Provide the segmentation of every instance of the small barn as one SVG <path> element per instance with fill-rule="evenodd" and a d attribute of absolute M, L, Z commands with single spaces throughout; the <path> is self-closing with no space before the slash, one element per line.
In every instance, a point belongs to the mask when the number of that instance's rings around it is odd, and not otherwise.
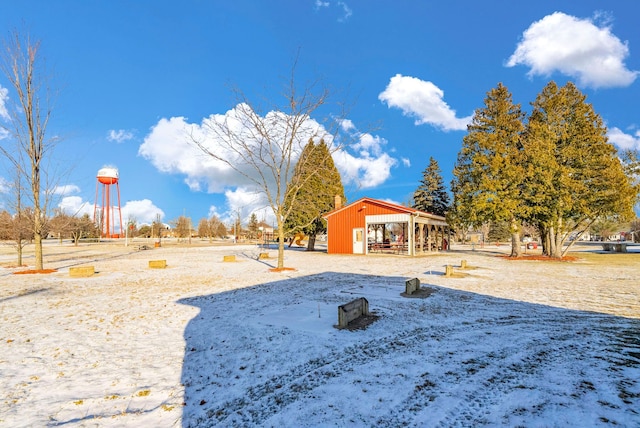
<path fill-rule="evenodd" d="M 340 199 L 336 197 L 336 208 L 323 216 L 327 221 L 327 251 L 331 254 L 370 254 L 374 253 L 389 254 L 401 254 L 413 256 L 435 251 L 447 250 L 450 239 L 450 229 L 444 217 L 380 200 L 365 197 L 345 206 L 341 206 Z"/>

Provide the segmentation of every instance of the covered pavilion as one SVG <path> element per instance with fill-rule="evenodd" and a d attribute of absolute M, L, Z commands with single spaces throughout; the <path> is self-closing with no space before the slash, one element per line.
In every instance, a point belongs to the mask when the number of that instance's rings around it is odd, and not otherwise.
<path fill-rule="evenodd" d="M 450 228 L 444 217 L 403 206 L 380 200 L 365 197 L 343 207 L 336 197 L 336 208 L 323 216 L 327 221 L 327 253 L 342 254 L 368 254 L 372 253 L 391 254 L 402 254 L 412 256 L 448 249 L 450 240 Z"/>

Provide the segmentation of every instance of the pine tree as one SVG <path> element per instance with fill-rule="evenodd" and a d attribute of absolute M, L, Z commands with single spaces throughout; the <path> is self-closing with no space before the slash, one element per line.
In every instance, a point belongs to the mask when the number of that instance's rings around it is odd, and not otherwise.
<path fill-rule="evenodd" d="M 564 242 L 576 229 L 584 231 L 594 222 L 605 218 L 626 219 L 633 217 L 633 207 L 637 194 L 637 190 L 620 161 L 615 147 L 607 141 L 607 130 L 601 118 L 586 101 L 586 97 L 570 82 L 560 89 L 553 81 L 548 83 L 532 104 L 533 110 L 529 117 L 523 142 L 527 156 L 527 177 L 524 195 L 530 208 L 530 221 L 536 224 L 543 233 L 543 245 L 545 253 L 553 257 L 561 257 L 568 249 L 562 250 Z"/>
<path fill-rule="evenodd" d="M 485 100 L 485 107 L 476 110 L 467 134 L 463 138 L 463 146 L 459 154 L 454 170 L 454 178 L 451 186 L 454 197 L 451 218 L 477 227 L 486 222 L 509 222 L 512 242 L 511 256 L 518 257 L 521 253 L 519 238 L 521 222 L 526 212 L 526 208 L 521 197 L 524 175 L 521 135 L 524 128 L 523 121 L 524 116 L 519 104 L 514 104 L 510 93 L 506 87 L 501 84 L 489 91 Z"/>
<path fill-rule="evenodd" d="M 414 193 L 413 198 L 413 208 L 441 216 L 445 216 L 449 209 L 450 201 L 449 196 L 445 188 L 440 168 L 436 160 L 430 156 L 429 164 L 423 172 L 423 176 L 419 186 Z"/>
<path fill-rule="evenodd" d="M 301 232 L 309 236 L 307 250 L 314 250 L 316 235 L 326 231 L 326 223 L 322 215 L 334 209 L 335 197 L 339 196 L 345 202 L 344 190 L 339 172 L 335 166 L 328 146 L 322 139 L 317 143 L 310 139 L 300 156 L 290 183 L 290 188 L 298 188 L 297 193 L 284 202 L 288 212 L 286 228 L 288 234 Z M 294 200 L 293 205 L 288 201 Z"/>
<path fill-rule="evenodd" d="M 249 237 L 251 239 L 256 239 L 258 234 L 258 221 L 257 216 L 255 213 L 251 213 L 248 225 Z"/>

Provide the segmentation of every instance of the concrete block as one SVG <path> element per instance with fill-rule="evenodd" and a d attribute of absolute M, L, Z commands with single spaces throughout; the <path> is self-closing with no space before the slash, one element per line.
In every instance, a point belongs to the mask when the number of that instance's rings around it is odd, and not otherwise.
<path fill-rule="evenodd" d="M 162 269 L 166 268 L 167 265 L 166 260 L 152 260 L 148 262 L 149 266 L 149 268 Z"/>
<path fill-rule="evenodd" d="M 94 275 L 95 274 L 95 270 L 94 266 L 80 266 L 76 267 L 70 267 L 69 269 L 69 273 L 71 277 L 89 277 Z"/>
<path fill-rule="evenodd" d="M 419 290 L 420 288 L 420 280 L 417 278 L 413 278 L 408 280 L 405 282 L 405 294 L 410 295 Z"/>
<path fill-rule="evenodd" d="M 369 315 L 369 307 L 367 299 L 363 298 L 358 298 L 344 305 L 338 306 L 338 328 L 346 328 L 350 322 L 351 322 L 362 316 Z"/>
<path fill-rule="evenodd" d="M 448 277 L 449 277 L 453 276 L 453 266 L 451 265 L 446 265 L 445 272 L 445 276 Z"/>

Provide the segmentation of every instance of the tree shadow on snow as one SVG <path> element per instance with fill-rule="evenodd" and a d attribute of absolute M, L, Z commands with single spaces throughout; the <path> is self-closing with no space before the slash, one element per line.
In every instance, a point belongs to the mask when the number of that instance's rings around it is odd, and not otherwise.
<path fill-rule="evenodd" d="M 281 280 L 231 291 L 182 299 L 178 302 L 201 310 L 188 324 L 183 335 L 186 341 L 181 382 L 184 386 L 183 427 L 234 426 L 311 426 L 345 424 L 381 426 L 452 424 L 463 419 L 467 425 L 558 425 L 611 423 L 626 426 L 640 424 L 640 320 L 515 301 L 425 284 L 431 291 L 425 299 L 402 298 L 407 278 L 329 272 Z M 379 319 L 365 330 L 349 331 L 336 329 L 338 306 L 363 296 Z"/>

